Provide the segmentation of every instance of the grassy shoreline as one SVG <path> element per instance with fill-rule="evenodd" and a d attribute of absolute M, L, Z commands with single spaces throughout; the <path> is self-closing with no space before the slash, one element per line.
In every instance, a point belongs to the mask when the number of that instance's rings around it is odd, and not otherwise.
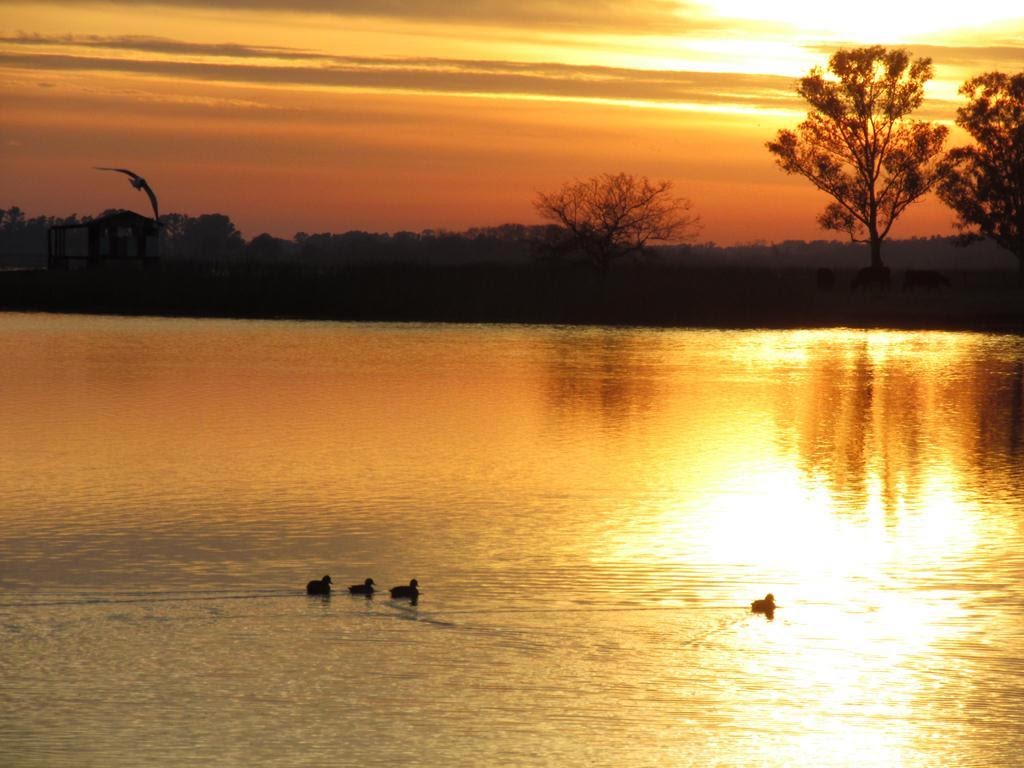
<path fill-rule="evenodd" d="M 286 264 L 163 263 L 159 270 L 103 269 L 65 272 L 38 270 L 0 272 L 0 310 L 189 317 L 277 318 L 355 321 L 398 321 L 659 326 L 666 327 L 759 328 L 844 327 L 999 331 L 1024 334 L 1024 294 L 1013 272 L 971 271 L 947 272 L 953 288 L 934 291 L 901 291 L 898 272 L 891 291 L 850 291 L 851 273 L 838 272 L 834 291 L 817 290 L 814 268 L 712 267 L 634 265 L 613 271 L 602 280 L 589 270 L 543 265 L 424 266 L 397 263 L 323 268 Z"/>

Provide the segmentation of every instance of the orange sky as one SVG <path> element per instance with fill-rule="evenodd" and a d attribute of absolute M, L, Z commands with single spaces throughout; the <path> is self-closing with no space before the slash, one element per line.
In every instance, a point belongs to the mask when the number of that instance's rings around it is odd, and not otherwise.
<path fill-rule="evenodd" d="M 0 35 L 0 208 L 18 204 L 29 214 L 95 213 L 111 206 L 146 211 L 145 201 L 122 177 L 91 170 L 94 165 L 128 167 L 145 176 L 160 197 L 161 212 L 227 213 L 249 238 L 263 231 L 290 238 L 297 231 L 453 229 L 538 220 L 530 204 L 536 194 L 574 178 L 621 171 L 674 180 L 677 192 L 691 198 L 705 225 L 701 239 L 730 243 L 841 237 L 819 229 L 814 220 L 827 201 L 804 180 L 779 172 L 763 145 L 779 128 L 796 125 L 805 113 L 794 93 L 795 80 L 839 47 L 872 43 L 899 45 L 934 59 L 936 70 L 921 117 L 952 121 L 962 80 L 983 70 L 1024 70 L 1024 12 L 1012 2 L 931 3 L 924 14 L 913 3 L 861 0 L 856 9 L 824 2 L 732 0 L 571 0 L 171 0 L 98 2 L 67 0 L 60 2 L 5 2 Z M 893 237 L 948 233 L 952 215 L 929 199 L 912 208 L 894 228 Z"/>

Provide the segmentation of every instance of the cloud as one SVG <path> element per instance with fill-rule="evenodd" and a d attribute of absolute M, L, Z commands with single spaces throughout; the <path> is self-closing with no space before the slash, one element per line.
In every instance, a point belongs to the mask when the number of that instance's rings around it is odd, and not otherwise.
<path fill-rule="evenodd" d="M 670 34 L 681 26 L 692 29 L 695 23 L 704 24 L 699 5 L 683 0 L 638 0 L 626 3 L 616 0 L 591 0 L 585 3 L 574 0 L 396 0 L 149 0 L 145 3 L 134 0 L 107 0 L 107 5 L 128 7 L 135 10 L 144 5 L 164 9 L 187 9 L 324 14 L 340 17 L 368 17 L 414 22 L 461 23 L 490 26 L 514 25 L 532 28 L 553 28 L 583 30 L 628 30 L 634 33 Z M 96 0 L 42 0 L 63 5 L 92 5 Z"/>
<path fill-rule="evenodd" d="M 424 58 L 334 56 L 288 48 L 266 48 L 231 44 L 209 45 L 146 37 L 45 37 L 21 35 L 0 38 L 0 65 L 37 71 L 101 71 L 196 80 L 304 87 L 328 87 L 370 90 L 658 103 L 662 104 L 737 105 L 778 108 L 796 105 L 792 78 L 754 74 L 636 69 L 550 63 Z M 42 45 L 141 53 L 134 57 L 33 51 Z M 144 54 L 188 56 L 197 60 L 150 59 Z"/>
<path fill-rule="evenodd" d="M 1024 47 L 1004 46 L 979 47 L 974 46 L 912 45 L 907 48 L 916 56 L 931 57 L 935 66 L 946 66 L 967 67 L 978 70 L 986 69 L 1017 70 L 1024 68 Z"/>
<path fill-rule="evenodd" d="M 906 48 L 913 57 L 930 57 L 935 66 L 945 66 L 978 69 L 1018 70 L 1024 67 L 1024 46 L 995 45 L 991 46 L 974 46 L 927 44 L 909 44 L 892 47 Z M 858 46 L 854 44 L 845 45 L 815 45 L 811 49 L 822 54 L 823 62 L 839 48 L 853 48 Z"/>
<path fill-rule="evenodd" d="M 315 52 L 292 48 L 268 46 L 253 46 L 231 43 L 208 44 L 187 42 L 158 37 L 130 35 L 121 36 L 79 35 L 61 35 L 17 34 L 13 35 L 0 35 L 0 45 L 105 49 L 111 49 L 159 54 L 239 58 L 273 58 L 285 60 L 303 60 L 329 58 Z"/>

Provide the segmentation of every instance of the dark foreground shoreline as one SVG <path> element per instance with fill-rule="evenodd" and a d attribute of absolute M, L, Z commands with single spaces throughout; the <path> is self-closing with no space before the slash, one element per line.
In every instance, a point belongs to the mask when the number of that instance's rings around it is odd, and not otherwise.
<path fill-rule="evenodd" d="M 998 331 L 1024 334 L 1024 290 L 1018 286 L 1016 272 L 967 270 L 945 273 L 953 285 L 949 289 L 902 291 L 898 269 L 890 291 L 851 291 L 852 273 L 837 272 L 836 287 L 829 292 L 817 289 L 814 268 L 627 266 L 602 278 L 587 269 L 533 265 L 428 266 L 395 264 L 317 268 L 292 264 L 164 263 L 154 270 L 110 269 L 62 271 L 30 270 L 0 272 L 0 310 L 153 316 L 420 322 L 556 324 L 729 328 L 799 328 L 832 327 Z"/>

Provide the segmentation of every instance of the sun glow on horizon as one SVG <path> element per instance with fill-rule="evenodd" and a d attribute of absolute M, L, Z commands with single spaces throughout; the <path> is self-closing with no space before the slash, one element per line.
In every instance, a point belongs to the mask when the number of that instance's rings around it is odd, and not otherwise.
<path fill-rule="evenodd" d="M 387 4 L 368 14 L 310 3 L 284 10 L 222 0 L 201 7 L 158 0 L 148 3 L 11 2 L 14 24 L 0 33 L 0 110 L 0 206 L 18 206 L 34 215 L 97 213 L 116 202 L 98 199 L 86 170 L 97 164 L 137 167 L 159 186 L 168 211 L 227 213 L 248 238 L 264 231 L 288 238 L 297 231 L 462 229 L 505 222 L 536 223 L 532 195 L 571 178 L 618 171 L 671 180 L 694 197 L 709 240 L 725 245 L 760 240 L 819 239 L 820 192 L 777 171 L 763 143 L 807 113 L 795 92 L 795 79 L 828 61 L 829 51 L 860 36 L 874 42 L 877 34 L 928 45 L 937 70 L 921 118 L 951 121 L 964 78 L 1004 61 L 1024 63 L 1006 37 L 1024 16 L 985 1 L 965 9 L 938 8 L 923 14 L 872 0 L 869 10 L 885 14 L 885 23 L 857 29 L 857 18 L 876 18 L 870 11 L 855 16 L 815 3 L 760 4 L 744 0 L 678 3 L 643 0 L 595 14 L 570 3 L 472 3 L 435 13 L 426 4 Z M 901 219 L 899 236 L 949 234 L 953 218 L 932 198 Z"/>
<path fill-rule="evenodd" d="M 927 36 L 969 28 L 980 28 L 1002 21 L 1021 18 L 1021 9 L 1010 3 L 988 0 L 968 4 L 958 3 L 931 4 L 926 10 L 919 5 L 894 3 L 889 0 L 860 0 L 855 14 L 848 5 L 823 3 L 818 0 L 781 0 L 767 4 L 758 0 L 702 0 L 701 4 L 719 18 L 740 21 L 771 22 L 788 31 L 827 37 L 835 41 L 853 41 L 873 43 L 881 41 L 920 41 Z"/>

